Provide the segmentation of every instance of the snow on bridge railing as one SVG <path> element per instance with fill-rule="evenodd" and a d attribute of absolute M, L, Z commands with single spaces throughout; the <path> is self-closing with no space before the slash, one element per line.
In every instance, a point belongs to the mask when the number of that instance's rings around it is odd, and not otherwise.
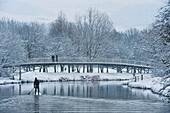
<path fill-rule="evenodd" d="M 116 59 L 106 58 L 102 58 L 90 59 L 90 60 L 86 57 L 62 57 L 61 59 L 61 56 L 58 60 L 58 62 L 107 62 L 122 63 L 132 64 L 139 65 L 145 65 L 149 66 L 151 63 L 144 61 L 131 60 L 123 59 Z M 27 63 L 34 62 L 52 62 L 52 59 L 50 58 L 32 58 L 28 60 L 27 59 Z M 55 61 L 56 63 L 56 60 Z"/>

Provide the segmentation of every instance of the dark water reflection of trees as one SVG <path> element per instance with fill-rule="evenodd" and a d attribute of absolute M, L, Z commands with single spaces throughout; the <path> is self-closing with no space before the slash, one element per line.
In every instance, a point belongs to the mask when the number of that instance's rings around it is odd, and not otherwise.
<path fill-rule="evenodd" d="M 133 100 L 156 100 L 158 96 L 158 95 L 151 93 L 152 92 L 148 90 L 136 89 L 132 89 L 126 86 L 121 85 L 121 83 L 119 82 L 110 81 L 108 82 L 61 82 L 41 83 L 40 86 L 40 91 L 42 95 L 50 95 L 65 96 L 69 96 L 87 98 L 97 98 L 114 99 Z M 33 88 L 33 84 L 31 83 L 27 84 L 22 84 L 4 85 L 0 86 L 0 99 L 7 98 L 17 95 L 28 95 L 28 92 Z M 31 95 L 35 94 L 34 93 L 34 91 L 32 91 Z"/>

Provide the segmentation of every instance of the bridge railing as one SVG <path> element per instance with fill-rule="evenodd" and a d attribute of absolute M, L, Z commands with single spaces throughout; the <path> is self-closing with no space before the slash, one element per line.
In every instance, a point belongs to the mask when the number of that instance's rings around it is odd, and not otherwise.
<path fill-rule="evenodd" d="M 122 63 L 132 64 L 139 65 L 150 65 L 150 63 L 145 61 L 130 60 L 124 59 L 118 59 L 104 58 L 90 59 L 89 59 L 86 57 L 61 57 L 63 58 L 59 58 L 58 61 L 59 62 L 107 62 Z M 52 62 L 52 59 L 50 58 L 33 58 L 26 61 L 29 63 L 32 62 Z"/>

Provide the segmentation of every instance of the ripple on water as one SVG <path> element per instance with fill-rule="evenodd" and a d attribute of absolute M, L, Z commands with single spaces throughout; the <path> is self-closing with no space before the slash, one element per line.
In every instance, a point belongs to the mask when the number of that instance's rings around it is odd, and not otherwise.
<path fill-rule="evenodd" d="M 39 96 L 27 95 L 22 95 L 20 96 L 16 96 L 12 98 L 6 99 L 0 101 L 0 113 L 14 113 L 27 112 L 32 113 L 30 112 L 37 113 L 44 113 L 71 112 L 75 112 L 79 113 L 84 112 L 90 113 L 91 112 L 101 112 L 105 113 L 109 112 L 116 113 L 120 112 L 123 113 L 132 113 L 136 112 L 149 113 L 166 113 L 170 112 L 170 104 L 166 103 L 148 101 L 130 100 L 118 100 L 98 99 L 83 98 L 71 97 L 52 96 L 48 95 Z"/>

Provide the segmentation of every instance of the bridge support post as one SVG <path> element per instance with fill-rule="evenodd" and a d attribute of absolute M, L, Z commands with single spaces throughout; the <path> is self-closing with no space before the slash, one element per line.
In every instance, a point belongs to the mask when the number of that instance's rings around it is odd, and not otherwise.
<path fill-rule="evenodd" d="M 21 80 L 21 66 L 19 66 L 19 80 Z"/>
<path fill-rule="evenodd" d="M 99 64 L 98 67 L 98 73 L 100 73 L 99 68 Z"/>
<path fill-rule="evenodd" d="M 149 67 L 147 72 L 148 74 L 149 72 Z"/>
<path fill-rule="evenodd" d="M 54 71 L 56 74 L 56 65 L 54 65 Z"/>
<path fill-rule="evenodd" d="M 87 65 L 87 73 L 89 73 L 89 65 Z"/>
<path fill-rule="evenodd" d="M 70 65 L 68 65 L 68 73 L 70 73 Z"/>
<path fill-rule="evenodd" d="M 121 66 L 117 66 L 117 73 L 122 73 L 122 71 Z"/>
<path fill-rule="evenodd" d="M 29 72 L 31 69 L 31 65 L 28 66 Z"/>
<path fill-rule="evenodd" d="M 136 72 L 136 68 L 134 66 L 133 76 L 135 76 Z"/>
<path fill-rule="evenodd" d="M 25 66 L 23 66 L 23 70 L 26 71 L 25 68 Z"/>
<path fill-rule="evenodd" d="M 117 73 L 119 73 L 120 72 L 119 67 L 118 65 L 117 67 Z"/>
<path fill-rule="evenodd" d="M 79 65 L 76 65 L 77 71 L 79 74 L 80 72 Z"/>
<path fill-rule="evenodd" d="M 140 73 L 140 68 L 138 66 L 138 73 Z"/>
<path fill-rule="evenodd" d="M 101 67 L 101 73 L 103 73 L 103 67 Z"/>
<path fill-rule="evenodd" d="M 139 68 L 139 72 L 141 75 L 142 71 L 142 68 Z"/>
<path fill-rule="evenodd" d="M 108 68 L 108 64 L 107 67 L 107 73 L 109 73 Z"/>
<path fill-rule="evenodd" d="M 26 72 L 28 72 L 28 66 L 26 66 Z"/>
<path fill-rule="evenodd" d="M 134 66 L 134 73 L 136 73 L 136 68 Z"/>
<path fill-rule="evenodd" d="M 85 65 L 83 65 L 83 74 L 85 71 Z"/>
<path fill-rule="evenodd" d="M 130 70 L 131 72 L 129 73 L 133 73 L 133 70 L 132 66 Z"/>
<path fill-rule="evenodd" d="M 74 65 L 72 65 L 72 72 L 74 72 Z"/>
<path fill-rule="evenodd" d="M 35 70 L 35 66 L 33 64 L 33 73 Z"/>
<path fill-rule="evenodd" d="M 43 72 L 45 72 L 45 69 L 46 71 L 44 64 L 43 66 Z"/>
<path fill-rule="evenodd" d="M 45 72 L 48 72 L 48 67 L 49 66 L 45 67 Z"/>
<path fill-rule="evenodd" d="M 42 66 L 40 66 L 39 71 L 40 72 L 41 72 Z"/>
<path fill-rule="evenodd" d="M 129 73 L 129 67 L 127 67 L 127 73 Z"/>
<path fill-rule="evenodd" d="M 146 73 L 145 67 L 143 70 L 144 70 L 144 73 Z"/>
<path fill-rule="evenodd" d="M 64 65 L 60 65 L 61 69 L 61 72 L 65 71 L 64 70 Z"/>
<path fill-rule="evenodd" d="M 90 71 L 92 74 L 93 70 L 93 65 L 90 65 Z"/>

